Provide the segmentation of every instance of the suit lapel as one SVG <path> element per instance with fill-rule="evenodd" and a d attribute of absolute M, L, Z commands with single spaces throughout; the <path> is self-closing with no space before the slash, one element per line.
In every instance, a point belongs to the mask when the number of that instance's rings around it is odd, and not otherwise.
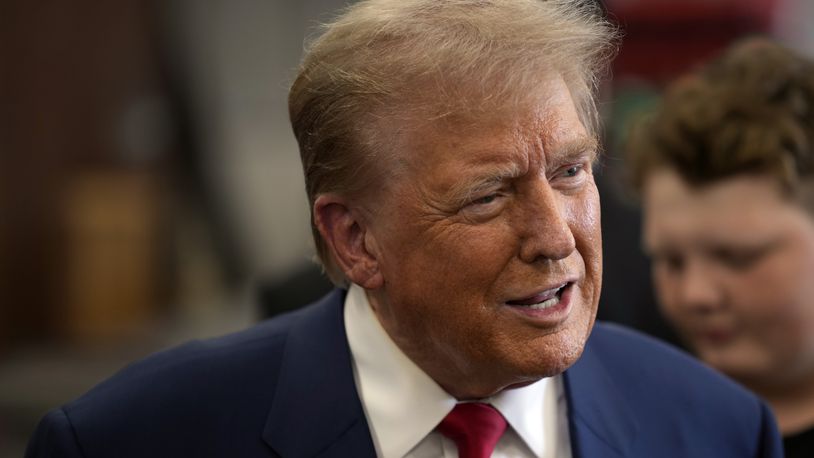
<path fill-rule="evenodd" d="M 626 401 L 612 379 L 605 364 L 591 349 L 590 339 L 581 358 L 563 374 L 569 412 L 569 427 L 574 458 L 609 457 L 620 457 L 630 456 L 628 451 L 635 437 L 638 427 L 634 417 Z"/>
<path fill-rule="evenodd" d="M 270 413 L 263 434 L 264 439 L 281 457 L 346 456 L 363 457 L 375 455 L 369 430 L 354 382 L 351 358 L 345 333 L 343 314 L 344 291 L 335 290 L 314 306 L 308 307 L 293 325 L 287 338 L 279 372 L 279 378 Z"/>
<path fill-rule="evenodd" d="M 375 457 L 375 451 L 353 377 L 352 363 L 344 327 L 343 313 L 344 291 L 336 290 L 304 312 L 293 325 L 287 337 L 274 398 L 263 434 L 264 439 L 281 457 Z M 612 379 L 605 364 L 592 350 L 590 339 L 581 358 L 564 373 L 564 384 L 568 403 L 570 436 L 574 458 L 607 457 L 629 457 L 628 451 L 638 428 L 626 401 Z"/>

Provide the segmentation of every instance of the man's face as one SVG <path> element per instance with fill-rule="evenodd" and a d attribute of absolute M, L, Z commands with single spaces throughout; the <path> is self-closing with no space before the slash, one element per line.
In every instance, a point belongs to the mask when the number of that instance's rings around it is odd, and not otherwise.
<path fill-rule="evenodd" d="M 648 179 L 644 191 L 645 215 L 645 245 L 653 259 L 653 275 L 662 310 L 701 359 L 747 384 L 785 383 L 814 375 L 814 223 L 804 209 L 784 198 L 773 179 L 744 176 L 727 179 L 703 188 L 691 187 L 670 169 L 654 172 Z"/>
<path fill-rule="evenodd" d="M 485 397 L 508 386 L 527 383 L 562 372 L 578 358 L 593 325 L 601 284 L 601 248 L 599 200 L 591 169 L 597 146 L 578 119 L 570 93 L 561 78 L 551 79 L 531 108 L 496 121 L 472 126 L 425 127 L 413 132 L 398 148 L 403 165 L 396 179 L 379 195 L 369 230 L 375 244 L 384 286 L 368 293 L 379 321 L 403 351 L 447 391 L 459 398 Z"/>

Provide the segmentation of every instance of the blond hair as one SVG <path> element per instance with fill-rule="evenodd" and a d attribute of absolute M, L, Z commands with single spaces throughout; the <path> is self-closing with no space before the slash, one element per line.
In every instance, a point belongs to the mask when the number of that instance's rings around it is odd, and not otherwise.
<path fill-rule="evenodd" d="M 332 281 L 340 286 L 347 282 L 313 223 L 313 205 L 319 194 L 335 192 L 352 197 L 381 184 L 391 171 L 375 165 L 390 152 L 397 128 L 383 129 L 381 119 L 390 121 L 389 126 L 454 118 L 479 119 L 519 107 L 542 83 L 546 75 L 561 74 L 570 88 L 583 124 L 593 133 L 599 126 L 594 99 L 598 75 L 614 52 L 615 28 L 603 19 L 593 2 L 554 0 L 367 0 L 348 7 L 338 18 L 323 27 L 322 34 L 309 46 L 289 95 L 289 114 L 298 141 L 312 216 L 312 228 L 318 255 Z"/>

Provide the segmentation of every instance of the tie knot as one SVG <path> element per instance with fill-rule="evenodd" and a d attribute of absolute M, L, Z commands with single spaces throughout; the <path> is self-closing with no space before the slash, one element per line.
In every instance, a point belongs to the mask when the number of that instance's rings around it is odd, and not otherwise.
<path fill-rule="evenodd" d="M 457 444 L 459 458 L 489 458 L 499 439 L 507 427 L 506 421 L 500 413 L 490 405 L 482 403 L 458 403 L 438 426 L 438 430 Z"/>

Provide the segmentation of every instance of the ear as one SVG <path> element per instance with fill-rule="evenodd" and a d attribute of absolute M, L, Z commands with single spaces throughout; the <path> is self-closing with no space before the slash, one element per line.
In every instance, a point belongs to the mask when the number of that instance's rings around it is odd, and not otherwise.
<path fill-rule="evenodd" d="M 369 231 L 358 209 L 351 208 L 345 200 L 338 196 L 331 194 L 324 194 L 317 197 L 314 204 L 314 221 L 316 226 L 326 243 L 338 266 L 344 273 L 349 280 L 367 289 L 377 289 L 383 285 L 383 277 L 379 268 L 375 240 Z"/>

